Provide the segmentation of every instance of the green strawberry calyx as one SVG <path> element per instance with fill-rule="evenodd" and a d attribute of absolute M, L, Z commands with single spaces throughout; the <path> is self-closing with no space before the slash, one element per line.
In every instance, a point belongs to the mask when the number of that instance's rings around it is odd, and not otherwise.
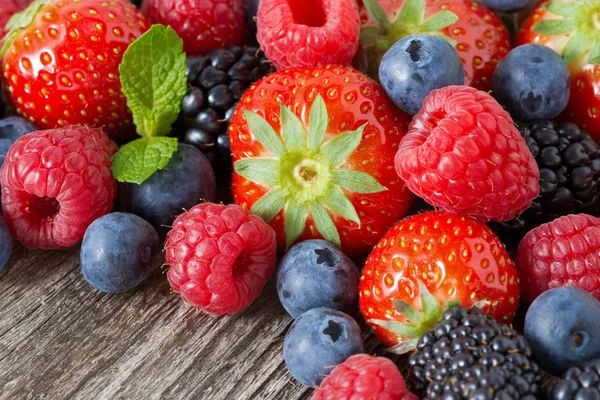
<path fill-rule="evenodd" d="M 370 319 L 368 322 L 396 334 L 400 339 L 399 343 L 387 351 L 397 354 L 404 354 L 414 350 L 419 339 L 425 332 L 434 328 L 435 324 L 442 320 L 442 316 L 444 311 L 461 304 L 457 301 L 450 301 L 444 305 L 440 304 L 423 283 L 422 281 L 417 280 L 420 294 L 421 310 L 419 310 L 414 306 L 403 301 L 393 300 L 394 308 L 405 318 L 406 322 L 391 321 L 387 320 Z"/>
<path fill-rule="evenodd" d="M 316 228 L 324 238 L 337 246 L 341 245 L 339 232 L 330 215 L 332 213 L 360 225 L 360 219 L 354 206 L 344 190 L 356 193 L 369 194 L 382 192 L 388 190 L 372 176 L 364 172 L 341 168 L 360 144 L 366 124 L 353 131 L 344 132 L 325 142 L 329 120 L 327 109 L 322 96 L 318 95 L 312 105 L 309 116 L 309 126 L 305 127 L 296 115 L 282 103 L 280 107 L 281 138 L 265 119 L 256 113 L 248 110 L 243 110 L 243 114 L 254 137 L 265 149 L 271 153 L 273 157 L 253 157 L 241 159 L 234 164 L 235 172 L 250 181 L 269 187 L 270 191 L 253 204 L 251 212 L 261 217 L 269 223 L 282 211 L 284 216 L 286 245 L 290 247 L 303 232 L 309 215 L 313 218 Z"/>
<path fill-rule="evenodd" d="M 40 12 L 42 8 L 53 0 L 35 0 L 24 10 L 13 15 L 7 22 L 5 27 L 0 27 L 0 28 L 4 28 L 7 33 L 1 41 L 2 42 L 2 46 L 0 50 L 0 59 L 4 56 L 12 44 L 14 40 L 21 31 L 29 26 Z"/>
<path fill-rule="evenodd" d="M 600 65 L 600 0 L 581 0 L 569 3 L 556 1 L 545 4 L 545 6 L 550 13 L 563 18 L 551 19 L 546 19 L 538 22 L 533 26 L 532 30 L 537 33 L 550 36 L 557 35 L 564 35 L 570 37 L 569 38 L 561 54 L 566 64 L 570 64 L 583 59 L 587 55 L 587 63 Z"/>

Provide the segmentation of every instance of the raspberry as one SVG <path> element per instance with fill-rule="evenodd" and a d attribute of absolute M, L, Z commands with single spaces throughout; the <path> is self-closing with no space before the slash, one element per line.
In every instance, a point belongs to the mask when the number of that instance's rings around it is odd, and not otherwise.
<path fill-rule="evenodd" d="M 523 297 L 531 302 L 547 290 L 558 287 L 567 286 L 574 286 L 586 290 L 600 300 L 600 219 L 586 214 L 575 214 L 561 217 L 553 221 L 535 228 L 526 235 L 519 246 L 517 261 L 521 279 L 521 288 Z"/>
<path fill-rule="evenodd" d="M 165 246 L 167 264 L 169 264 L 168 279 L 174 291 L 180 293 L 184 301 L 213 315 L 231 314 L 241 311 L 256 298 L 272 273 L 276 262 L 276 246 L 275 231 L 259 217 L 251 214 L 244 208 L 234 205 L 222 205 L 210 203 L 203 203 L 182 214 L 175 220 L 172 230 L 168 233 Z"/>
<path fill-rule="evenodd" d="M 387 400 L 418 399 L 413 394 L 409 392 L 402 376 L 395 364 L 389 359 L 381 357 L 375 357 L 365 354 L 358 354 L 348 358 L 344 363 L 338 365 L 316 390 L 313 396 L 313 400 L 339 400 L 344 399 L 361 400 L 374 399 Z"/>
<path fill-rule="evenodd" d="M 257 38 L 265 54 L 279 70 L 292 67 L 314 67 L 334 64 L 339 65 L 350 65 L 358 47 L 360 28 L 360 19 L 357 3 L 353 0 L 261 0 L 258 11 L 257 22 Z"/>
<path fill-rule="evenodd" d="M 102 130 L 89 127 L 69 126 L 64 128 L 33 132 L 23 136 L 14 143 L 7 154 L 5 162 L 0 172 L 0 179 L 2 187 L 2 207 L 5 218 L 13 237 L 27 247 L 35 249 L 46 249 L 69 248 L 82 240 L 86 229 L 93 221 L 111 210 L 118 186 L 111 172 L 111 156 L 116 152 L 117 147 Z"/>
<path fill-rule="evenodd" d="M 205 54 L 208 50 L 243 44 L 245 37 L 245 16 L 243 0 L 145 0 L 142 5 L 141 12 L 151 23 L 171 26 L 183 40 L 185 52 L 189 56 Z"/>
<path fill-rule="evenodd" d="M 452 86 L 433 91 L 426 99 L 421 110 L 412 121 L 407 135 L 402 139 L 395 159 L 396 171 L 412 191 L 432 205 L 451 212 L 465 213 L 486 221 L 507 221 L 527 209 L 539 193 L 539 169 L 524 140 L 516 129 L 510 116 L 489 94 L 466 86 Z"/>

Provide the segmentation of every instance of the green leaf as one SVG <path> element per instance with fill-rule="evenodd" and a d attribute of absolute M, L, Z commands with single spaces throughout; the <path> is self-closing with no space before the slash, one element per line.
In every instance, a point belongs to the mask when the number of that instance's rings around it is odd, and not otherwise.
<path fill-rule="evenodd" d="M 143 138 L 135 140 L 121 147 L 117 153 L 112 157 L 112 171 L 114 176 L 117 181 L 141 184 L 154 174 L 156 171 L 166 167 L 178 147 L 178 142 L 177 138 L 169 137 L 154 137 L 152 138 Z"/>
<path fill-rule="evenodd" d="M 287 205 L 285 213 L 285 227 L 286 245 L 286 249 L 290 247 L 304 231 L 306 219 L 308 215 L 308 207 L 305 203 L 300 204 L 291 202 Z"/>
<path fill-rule="evenodd" d="M 304 136 L 304 129 L 301 122 L 294 113 L 287 108 L 283 103 L 280 104 L 281 126 L 281 135 L 286 148 L 289 151 L 303 149 L 306 145 L 306 140 Z"/>
<path fill-rule="evenodd" d="M 352 170 L 337 170 L 333 172 L 333 182 L 337 185 L 357 193 L 369 194 L 382 192 L 388 190 L 387 188 L 383 186 L 372 176 L 364 172 Z"/>
<path fill-rule="evenodd" d="M 420 327 L 412 324 L 405 324 L 394 321 L 388 321 L 382 320 L 372 319 L 368 321 L 373 324 L 383 328 L 397 335 L 402 338 L 419 338 L 422 333 Z"/>
<path fill-rule="evenodd" d="M 264 185 L 271 186 L 275 186 L 279 184 L 280 168 L 280 163 L 279 159 L 267 158 L 247 158 L 237 161 L 234 165 L 235 170 L 238 174 L 251 181 Z"/>
<path fill-rule="evenodd" d="M 339 188 L 333 187 L 323 196 L 322 200 L 323 204 L 329 208 L 330 210 L 348 220 L 356 223 L 360 225 L 360 219 L 356 212 L 354 205 L 349 201 Z"/>
<path fill-rule="evenodd" d="M 451 25 L 457 22 L 459 18 L 456 14 L 452 12 L 447 10 L 443 10 L 434 15 L 428 19 L 419 27 L 419 31 L 423 33 L 429 32 L 433 32 L 438 31 Z"/>
<path fill-rule="evenodd" d="M 420 294 L 422 314 L 429 320 L 433 318 L 438 319 L 442 312 L 440 305 L 433 295 L 429 291 L 422 281 L 418 279 L 418 283 Z"/>
<path fill-rule="evenodd" d="M 359 37 L 360 43 L 364 46 L 362 47 L 372 46 L 376 45 L 377 41 L 385 34 L 382 29 L 376 26 L 366 26 L 361 28 Z"/>
<path fill-rule="evenodd" d="M 322 96 L 319 94 L 314 101 L 311 108 L 309 118 L 308 143 L 308 147 L 311 151 L 319 148 L 323 142 L 329 123 L 328 113 Z"/>
<path fill-rule="evenodd" d="M 366 123 L 354 131 L 346 132 L 333 138 L 322 145 L 321 149 L 321 153 L 333 166 L 339 166 L 353 153 L 360 143 Z"/>
<path fill-rule="evenodd" d="M 368 13 L 378 26 L 383 26 L 388 25 L 390 22 L 388 18 L 387 14 L 383 8 L 379 4 L 376 0 L 363 0 L 363 3 Z"/>
<path fill-rule="evenodd" d="M 325 209 L 321 204 L 316 203 L 312 203 L 310 206 L 311 213 L 312 215 L 317 229 L 325 239 L 338 247 L 341 247 L 341 243 L 339 235 L 336 227 L 331 218 Z"/>
<path fill-rule="evenodd" d="M 547 35 L 554 35 L 568 33 L 573 31 L 576 27 L 576 21 L 569 19 L 562 19 L 558 20 L 543 20 L 535 24 L 532 29 L 534 32 Z"/>
<path fill-rule="evenodd" d="M 170 133 L 172 125 L 178 117 L 181 107 L 181 102 L 187 90 L 186 67 L 186 55 L 183 51 L 183 42 L 172 28 L 154 24 L 150 29 L 128 47 L 119 68 L 122 91 L 127 100 L 127 104 L 133 115 L 133 119 L 139 135 L 144 137 L 161 136 Z"/>
<path fill-rule="evenodd" d="M 425 1 L 423 0 L 406 0 L 395 23 L 401 23 L 405 25 L 420 26 L 424 15 Z"/>
<path fill-rule="evenodd" d="M 600 40 L 596 39 L 593 46 L 590 54 L 588 58 L 588 63 L 598 65 L 600 65 Z"/>
<path fill-rule="evenodd" d="M 581 4 L 575 3 L 566 3 L 554 1 L 546 4 L 547 10 L 553 14 L 569 18 L 571 17 L 575 17 L 578 13 L 580 9 Z"/>
<path fill-rule="evenodd" d="M 253 134 L 258 142 L 275 156 L 279 158 L 286 152 L 280 139 L 270 124 L 262 117 L 256 113 L 248 110 L 243 110 L 244 117 L 248 123 L 250 130 Z"/>
<path fill-rule="evenodd" d="M 456 301 L 450 301 L 447 303 L 446 304 L 446 310 L 448 310 L 455 307 L 460 306 L 460 301 L 454 300 Z"/>
<path fill-rule="evenodd" d="M 13 15 L 8 21 L 4 27 L 0 26 L 0 30 L 4 29 L 7 33 L 0 41 L 3 44 L 0 50 L 0 60 L 4 56 L 21 30 L 29 26 L 44 6 L 54 0 L 35 0 L 24 10 Z"/>
<path fill-rule="evenodd" d="M 270 223 L 272 220 L 283 208 L 285 206 L 286 200 L 285 189 L 278 188 L 272 191 L 271 191 L 261 198 L 252 206 L 251 211 L 252 213 L 261 217 L 265 222 Z"/>
<path fill-rule="evenodd" d="M 580 33 L 576 33 L 567 43 L 564 48 L 562 56 L 564 61 L 567 65 L 571 63 L 580 59 L 584 53 L 590 49 L 592 45 L 592 40 L 585 35 Z"/>
<path fill-rule="evenodd" d="M 423 322 L 423 317 L 420 311 L 415 308 L 414 306 L 403 301 L 395 300 L 394 299 L 393 303 L 397 311 L 409 321 L 413 323 L 418 325 Z"/>

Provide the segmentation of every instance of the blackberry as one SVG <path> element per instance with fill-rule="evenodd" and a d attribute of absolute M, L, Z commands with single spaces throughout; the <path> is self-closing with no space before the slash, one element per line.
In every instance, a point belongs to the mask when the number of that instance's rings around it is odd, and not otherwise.
<path fill-rule="evenodd" d="M 556 123 L 549 121 L 542 121 L 519 127 L 520 131 L 536 160 L 540 170 L 540 194 L 531 207 L 516 219 L 503 223 L 492 223 L 491 226 L 506 243 L 508 247 L 515 247 L 528 231 L 544 223 L 549 222 L 561 216 L 576 213 L 585 213 L 600 217 L 600 148 L 590 135 L 580 130 L 574 123 Z"/>
<path fill-rule="evenodd" d="M 230 152 L 228 132 L 228 126 L 238 102 L 248 88 L 252 83 L 275 71 L 270 63 L 255 46 L 244 48 L 237 46 L 213 50 L 202 56 L 187 58 L 187 76 L 189 87 L 187 94 L 182 101 L 183 138 L 184 142 L 193 145 L 205 153 L 211 162 L 221 161 L 227 165 L 230 160 Z"/>
<path fill-rule="evenodd" d="M 564 373 L 561 380 L 548 388 L 548 392 L 546 397 L 550 400 L 595 400 L 600 399 L 600 360 L 595 360 L 588 363 L 581 368 L 575 367 L 571 368 Z"/>
<path fill-rule="evenodd" d="M 508 325 L 502 324 L 475 308 L 468 310 L 460 305 L 444 312 L 442 320 L 431 330 L 422 335 L 417 344 L 417 350 L 409 358 L 409 364 L 418 389 L 425 388 L 426 400 L 441 399 L 447 400 L 472 399 L 476 400 L 495 399 L 536 399 L 541 377 L 539 366 L 532 360 L 532 352 L 526 339 Z"/>

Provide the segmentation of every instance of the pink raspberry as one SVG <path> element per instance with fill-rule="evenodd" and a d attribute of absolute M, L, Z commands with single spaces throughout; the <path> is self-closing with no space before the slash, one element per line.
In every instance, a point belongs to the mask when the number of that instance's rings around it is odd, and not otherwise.
<path fill-rule="evenodd" d="M 11 234 L 25 246 L 34 249 L 46 249 L 69 248 L 81 241 L 88 226 L 96 219 L 110 212 L 117 192 L 117 184 L 111 172 L 111 157 L 118 148 L 101 129 L 73 126 L 63 128 L 33 132 L 18 139 L 10 149 L 0 173 L 0 179 L 2 187 L 2 209 Z"/>
<path fill-rule="evenodd" d="M 578 214 L 560 217 L 551 222 L 540 226 L 527 233 L 521 242 L 518 251 L 517 264 L 520 274 L 522 296 L 531 303 L 541 294 L 549 289 L 566 286 L 576 286 L 589 292 L 600 301 L 600 219 L 586 214 Z"/>
<path fill-rule="evenodd" d="M 526 210 L 539 193 L 539 170 L 535 160 L 509 115 L 496 100 L 487 93 L 465 86 L 451 86 L 434 91 L 426 98 L 422 109 L 413 119 L 407 135 L 402 139 L 395 160 L 396 171 L 406 183 L 409 189 L 429 203 L 446 211 L 469 214 L 485 221 L 507 221 Z"/>
<path fill-rule="evenodd" d="M 324 380 L 314 393 L 313 400 L 369 400 L 373 399 L 384 400 L 418 400 L 416 396 L 409 392 L 402 376 L 395 364 L 389 359 L 381 357 L 375 357 L 365 354 L 358 354 L 348 358 L 345 362 L 337 366 Z"/>
<path fill-rule="evenodd" d="M 241 311 L 256 298 L 274 270 L 276 259 L 276 242 L 274 230 L 259 217 L 251 214 L 244 208 L 234 205 L 203 203 L 182 214 L 175 220 L 172 230 L 168 233 L 165 246 L 167 264 L 169 264 L 168 279 L 174 291 L 180 293 L 184 301 L 213 315 L 231 314 Z"/>

